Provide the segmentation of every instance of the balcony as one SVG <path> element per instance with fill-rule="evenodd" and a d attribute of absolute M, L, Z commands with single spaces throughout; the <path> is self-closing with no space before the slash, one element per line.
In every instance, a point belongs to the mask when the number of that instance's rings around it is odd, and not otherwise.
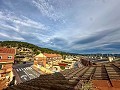
<path fill-rule="evenodd" d="M 10 59 L 12 60 L 6 59 L 2 59 L 4 60 L 0 60 L 0 63 L 14 63 L 14 60 Z"/>
<path fill-rule="evenodd" d="M 6 72 L 11 72 L 12 70 L 12 68 L 8 68 L 7 70 L 6 68 Z"/>
<path fill-rule="evenodd" d="M 9 69 L 0 69 L 0 74 L 5 73 L 11 72 L 12 70 L 12 68 L 7 68 Z"/>
<path fill-rule="evenodd" d="M 0 74 L 3 73 L 7 72 L 5 71 L 7 70 L 0 69 Z"/>

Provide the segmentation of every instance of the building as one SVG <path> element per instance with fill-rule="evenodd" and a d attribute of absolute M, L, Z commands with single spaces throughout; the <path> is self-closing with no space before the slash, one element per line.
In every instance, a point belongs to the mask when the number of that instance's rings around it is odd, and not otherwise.
<path fill-rule="evenodd" d="M 115 59 L 114 58 L 109 56 L 108 58 L 110 63 L 111 62 Z"/>
<path fill-rule="evenodd" d="M 46 57 L 46 63 L 50 65 L 56 64 L 56 63 L 60 62 L 60 61 L 62 58 L 63 57 L 59 54 L 52 54 L 44 53 L 44 54 Z"/>
<path fill-rule="evenodd" d="M 67 69 L 74 68 L 74 63 L 75 65 L 76 60 L 70 59 L 65 59 L 67 60 L 62 60 L 59 64 L 59 66 L 64 66 L 66 70 Z"/>
<path fill-rule="evenodd" d="M 32 62 L 34 55 L 34 51 L 33 53 L 32 49 L 22 47 L 20 48 L 16 48 L 16 59 L 15 57 L 16 61 L 21 61 L 25 58 L 26 58 L 30 61 L 31 60 Z"/>
<path fill-rule="evenodd" d="M 9 79 L 7 80 L 11 81 L 13 77 L 12 66 L 14 62 L 14 55 L 16 54 L 16 50 L 12 48 L 2 48 L 1 46 L 0 51 L 0 79 L 4 78 L 5 79 Z"/>
<path fill-rule="evenodd" d="M 80 63 L 81 61 L 82 65 L 87 66 L 91 66 L 92 64 L 93 63 L 89 60 L 85 58 L 81 58 L 83 59 L 80 59 Z"/>
<path fill-rule="evenodd" d="M 44 66 L 45 68 L 46 64 L 46 59 L 47 59 L 45 55 L 41 53 L 39 55 L 35 56 L 34 62 L 34 66 L 35 65 L 39 66 L 37 67 Z"/>
<path fill-rule="evenodd" d="M 62 57 L 60 54 L 53 54 L 43 53 L 45 54 L 40 53 L 39 55 L 35 56 L 34 61 L 34 65 L 38 67 L 36 68 L 39 68 L 42 72 L 47 73 L 54 73 L 52 72 L 57 69 L 56 68 L 53 68 L 57 65 L 59 65 L 57 64 L 61 61 Z M 57 71 L 58 71 L 59 70 L 57 70 Z M 54 69 L 54 70 L 53 70 L 53 69 Z"/>
<path fill-rule="evenodd" d="M 60 60 L 62 59 L 62 56 L 59 54 L 57 54 L 57 59 Z"/>
<path fill-rule="evenodd" d="M 79 68 L 75 68 L 69 69 L 59 72 L 58 72 L 51 74 L 44 75 L 40 75 L 40 77 L 34 79 L 27 82 L 22 83 L 14 86 L 9 87 L 6 89 L 4 90 L 42 90 L 40 89 L 45 90 L 120 90 L 120 63 L 113 63 L 111 64 L 100 65 L 92 66 L 87 66 Z"/>

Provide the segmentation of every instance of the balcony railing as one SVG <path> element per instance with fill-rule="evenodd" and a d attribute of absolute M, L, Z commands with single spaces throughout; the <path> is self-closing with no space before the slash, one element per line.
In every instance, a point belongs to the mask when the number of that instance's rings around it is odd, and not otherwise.
<path fill-rule="evenodd" d="M 7 72 L 6 71 L 5 69 L 0 69 L 0 74 L 3 73 Z"/>
<path fill-rule="evenodd" d="M 12 68 L 7 68 L 9 69 L 0 69 L 0 74 L 5 73 L 12 71 Z"/>

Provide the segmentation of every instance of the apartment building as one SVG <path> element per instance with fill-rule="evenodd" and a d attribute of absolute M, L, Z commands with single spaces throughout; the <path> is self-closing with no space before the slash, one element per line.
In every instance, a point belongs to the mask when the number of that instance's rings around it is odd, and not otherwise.
<path fill-rule="evenodd" d="M 14 55 L 16 54 L 16 50 L 12 48 L 2 48 L 1 46 L 0 51 L 0 79 L 5 78 L 3 79 L 7 79 L 11 81 L 13 76 L 12 70 L 12 66 L 14 62 Z"/>
<path fill-rule="evenodd" d="M 56 64 L 57 63 L 58 65 L 58 61 L 59 63 L 62 58 L 63 57 L 59 54 L 54 54 L 42 53 L 38 54 L 40 55 L 35 56 L 34 61 L 34 65 L 35 65 L 39 67 L 43 66 L 46 67 L 46 64 L 50 65 L 50 67 L 54 64 Z"/>
<path fill-rule="evenodd" d="M 46 56 L 44 54 L 40 53 L 39 55 L 35 56 L 34 63 L 34 65 L 39 66 L 37 67 L 44 66 L 45 68 L 46 64 Z"/>
<path fill-rule="evenodd" d="M 60 62 L 61 58 L 62 60 L 62 56 L 59 54 L 52 54 L 44 53 L 44 54 L 46 57 L 46 62 L 47 64 L 51 64 L 52 65 L 57 63 Z"/>

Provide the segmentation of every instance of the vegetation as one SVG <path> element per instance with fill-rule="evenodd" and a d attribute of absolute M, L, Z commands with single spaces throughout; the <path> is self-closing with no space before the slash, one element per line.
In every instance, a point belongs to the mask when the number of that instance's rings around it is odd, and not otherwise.
<path fill-rule="evenodd" d="M 51 49 L 46 48 L 42 48 L 33 44 L 27 43 L 28 42 L 14 41 L 0 41 L 0 47 L 8 47 L 8 48 L 12 47 L 16 47 L 17 49 L 22 48 L 22 47 L 31 49 L 34 53 L 34 54 L 38 55 L 36 54 L 39 54 L 39 52 L 46 53 L 55 53 L 63 55 L 65 55 L 70 54 L 65 52 L 60 51 L 56 51 Z"/>
<path fill-rule="evenodd" d="M 93 87 L 91 81 L 88 81 L 87 83 L 86 81 L 82 87 L 83 88 L 79 90 L 93 90 Z"/>
<path fill-rule="evenodd" d="M 60 66 L 60 67 L 63 71 L 65 68 L 64 66 Z"/>

